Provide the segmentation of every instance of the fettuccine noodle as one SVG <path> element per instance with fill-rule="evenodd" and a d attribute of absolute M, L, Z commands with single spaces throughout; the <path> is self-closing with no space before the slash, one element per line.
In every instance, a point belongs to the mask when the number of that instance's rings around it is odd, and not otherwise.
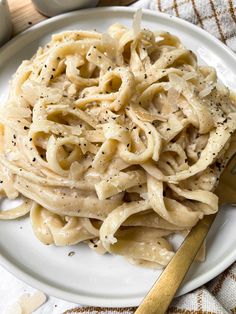
<path fill-rule="evenodd" d="M 186 233 L 205 215 L 214 214 L 218 209 L 218 199 L 214 192 L 221 172 L 234 151 L 232 138 L 236 127 L 236 97 L 230 90 L 218 82 L 215 70 L 208 66 L 198 66 L 195 54 L 184 47 L 177 37 L 167 32 L 154 32 L 145 29 L 141 30 L 137 20 L 141 18 L 138 12 L 133 26 L 130 30 L 119 24 L 114 24 L 103 34 L 93 31 L 69 31 L 53 35 L 51 40 L 45 47 L 39 48 L 31 60 L 23 61 L 11 81 L 9 98 L 0 115 L 0 190 L 2 197 L 13 199 L 21 196 L 24 202 L 16 208 L 0 212 L 0 219 L 14 219 L 30 213 L 30 219 L 35 234 L 41 242 L 58 246 L 73 245 L 83 241 L 100 254 L 108 252 L 128 257 L 129 261 L 149 267 L 161 267 L 167 265 L 174 253 L 168 237 L 175 233 Z"/>

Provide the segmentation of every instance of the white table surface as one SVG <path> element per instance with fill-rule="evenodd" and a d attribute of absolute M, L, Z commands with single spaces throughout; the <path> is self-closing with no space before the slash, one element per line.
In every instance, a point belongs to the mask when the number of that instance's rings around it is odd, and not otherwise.
<path fill-rule="evenodd" d="M 17 278 L 0 266 L 0 296 L 1 294 L 0 301 L 0 313 L 3 314 L 8 307 L 18 300 L 21 295 L 25 293 L 29 293 L 31 294 L 36 290 L 31 287 L 20 280 L 17 279 Z M 47 302 L 36 311 L 34 312 L 37 314 L 60 314 L 69 309 L 77 306 L 77 304 L 72 303 L 52 297 L 48 297 Z"/>

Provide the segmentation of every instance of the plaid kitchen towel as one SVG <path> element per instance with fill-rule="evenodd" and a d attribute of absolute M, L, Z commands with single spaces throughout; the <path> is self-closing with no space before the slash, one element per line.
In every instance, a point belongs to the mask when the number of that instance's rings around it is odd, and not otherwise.
<path fill-rule="evenodd" d="M 135 3 L 133 7 L 140 8 L 146 8 L 177 16 L 201 27 L 216 37 L 229 47 L 236 53 L 236 0 L 147 0 L 140 0 Z M 172 303 L 168 310 L 167 314 L 236 314 L 236 262 L 233 265 L 209 283 L 183 296 L 176 298 Z M 85 313 L 88 314 L 119 314 L 117 313 L 129 314 L 134 313 L 136 308 L 118 308 L 114 309 L 89 307 L 79 307 L 74 309 L 66 311 L 65 314 Z"/>
<path fill-rule="evenodd" d="M 199 26 L 216 37 L 220 40 L 235 52 L 236 52 L 236 0 L 140 0 L 133 5 L 138 8 L 147 8 L 153 10 L 158 10 L 158 11 L 179 17 Z"/>

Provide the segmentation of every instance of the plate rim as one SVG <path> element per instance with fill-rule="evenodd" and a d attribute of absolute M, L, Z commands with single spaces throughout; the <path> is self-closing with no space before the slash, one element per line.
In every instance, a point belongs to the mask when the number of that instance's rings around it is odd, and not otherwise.
<path fill-rule="evenodd" d="M 101 297 L 78 295 L 76 293 L 64 291 L 38 279 L 26 272 L 18 265 L 17 265 L 1 253 L 0 254 L 0 264 L 12 274 L 21 280 L 34 287 L 43 291 L 48 295 L 63 299 L 71 302 L 95 306 L 110 307 L 124 307 L 137 306 L 141 300 L 140 297 L 117 298 L 108 299 Z M 27 40 L 31 41 L 35 32 L 51 24 L 54 24 L 69 17 L 90 14 L 95 11 L 99 14 L 101 12 L 111 12 L 120 13 L 124 12 L 133 13 L 138 9 L 131 7 L 107 7 L 93 8 L 74 11 L 59 15 L 46 20 L 42 21 L 19 34 L 9 41 L 3 46 L 0 49 L 0 59 L 6 55 L 11 50 L 17 51 L 17 44 L 21 41 Z M 163 18 L 167 20 L 170 19 L 176 23 L 198 33 L 210 41 L 214 45 L 218 46 L 222 50 L 236 63 L 236 56 L 234 52 L 212 35 L 208 33 L 204 30 L 191 23 L 174 16 L 156 11 L 146 9 L 142 9 L 143 13 L 146 15 Z M 199 287 L 218 275 L 233 263 L 236 259 L 236 250 L 231 252 L 227 257 L 206 273 L 185 284 L 181 289 L 181 293 L 177 293 L 177 296 L 187 293 Z"/>

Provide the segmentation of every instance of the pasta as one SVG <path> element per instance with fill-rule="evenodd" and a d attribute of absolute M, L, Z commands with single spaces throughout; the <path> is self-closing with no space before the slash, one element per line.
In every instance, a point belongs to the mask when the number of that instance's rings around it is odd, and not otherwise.
<path fill-rule="evenodd" d="M 29 214 L 33 230 L 37 238 L 46 245 L 54 244 L 58 246 L 73 245 L 83 241 L 100 254 L 107 252 L 124 256 L 132 263 L 154 268 L 166 266 L 175 253 L 169 240 L 171 235 L 177 233 L 186 234 L 202 217 L 218 212 L 218 199 L 214 192 L 223 169 L 235 150 L 234 132 L 236 127 L 236 98 L 234 93 L 218 82 L 215 70 L 208 66 L 199 66 L 195 54 L 184 47 L 177 37 L 165 31 L 154 32 L 140 28 L 141 15 L 138 11 L 131 30 L 119 24 L 114 24 L 103 34 L 93 31 L 69 31 L 53 35 L 51 40 L 45 47 L 39 48 L 31 60 L 23 61 L 11 81 L 9 97 L 0 114 L 0 196 L 12 199 L 22 197 L 22 204 L 16 208 L 0 212 L 0 219 L 13 219 Z"/>

